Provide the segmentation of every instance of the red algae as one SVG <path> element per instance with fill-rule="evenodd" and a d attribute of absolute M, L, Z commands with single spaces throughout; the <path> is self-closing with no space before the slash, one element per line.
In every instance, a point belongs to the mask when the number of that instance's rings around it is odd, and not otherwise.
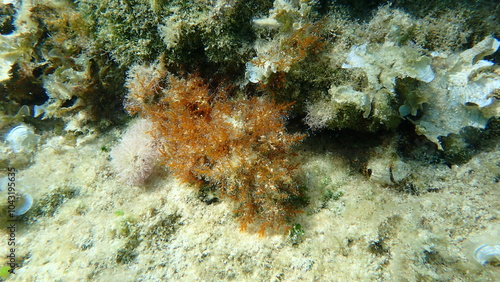
<path fill-rule="evenodd" d="M 279 104 L 269 99 L 261 97 L 241 98 L 230 98 L 225 88 L 212 89 L 196 73 L 184 78 L 179 78 L 167 73 L 159 63 L 148 68 L 139 66 L 132 71 L 128 83 L 129 92 L 126 108 L 131 114 L 137 113 L 153 122 L 159 140 L 163 161 L 174 175 L 184 182 L 194 183 L 200 186 L 204 184 L 216 186 L 221 196 L 233 199 L 240 205 L 235 212 L 240 217 L 240 230 L 246 230 L 249 224 L 260 223 L 259 235 L 263 235 L 268 227 L 275 229 L 284 227 L 288 218 L 298 212 L 291 202 L 291 198 L 301 196 L 301 191 L 292 178 L 298 166 L 291 160 L 290 148 L 305 137 L 300 134 L 288 134 L 285 129 L 286 111 L 292 104 Z"/>

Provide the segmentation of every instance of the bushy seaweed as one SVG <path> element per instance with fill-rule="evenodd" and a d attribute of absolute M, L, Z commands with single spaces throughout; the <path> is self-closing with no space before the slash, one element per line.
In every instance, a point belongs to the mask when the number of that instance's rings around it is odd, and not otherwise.
<path fill-rule="evenodd" d="M 207 182 L 217 187 L 220 194 L 235 200 L 240 204 L 235 213 L 240 217 L 240 228 L 244 230 L 257 219 L 260 224 L 259 234 L 264 234 L 267 227 L 278 228 L 284 226 L 287 218 L 298 211 L 290 199 L 300 195 L 301 191 L 295 184 L 292 177 L 297 165 L 291 162 L 290 148 L 304 137 L 300 134 L 290 134 L 285 131 L 285 114 L 291 104 L 279 104 L 269 99 L 261 97 L 241 98 L 230 98 L 227 92 L 228 88 L 220 87 L 213 89 L 201 78 L 194 73 L 186 78 L 180 78 L 169 74 L 157 63 L 150 67 L 136 66 L 129 74 L 128 86 L 130 91 L 126 105 L 127 110 L 132 114 L 138 113 L 144 118 L 150 119 L 154 124 L 155 130 L 154 134 L 159 140 L 163 161 L 174 175 L 185 182 L 201 185 Z"/>

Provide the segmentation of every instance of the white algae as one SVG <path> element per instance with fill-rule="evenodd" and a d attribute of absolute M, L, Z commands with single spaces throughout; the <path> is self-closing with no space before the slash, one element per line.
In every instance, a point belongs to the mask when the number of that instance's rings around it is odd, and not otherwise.
<path fill-rule="evenodd" d="M 451 133 L 458 133 L 463 127 L 470 126 L 484 128 L 489 117 L 500 117 L 498 97 L 494 97 L 494 89 L 500 89 L 500 74 L 497 67 L 491 62 L 481 59 L 485 56 L 494 53 L 500 45 L 499 41 L 492 37 L 488 37 L 471 48 L 459 54 L 453 54 L 446 58 L 436 57 L 433 61 L 433 65 L 437 73 L 436 78 L 430 83 L 423 86 L 423 91 L 430 94 L 427 102 L 424 107 L 424 114 L 421 119 L 414 121 L 417 126 L 418 133 L 422 134 L 438 145 L 438 136 L 445 136 Z"/>
<path fill-rule="evenodd" d="M 317 101 L 308 105 L 308 114 L 306 121 L 312 128 L 331 127 L 352 127 L 352 123 L 342 121 L 341 116 L 351 117 L 358 115 L 390 128 L 398 124 L 398 120 L 408 117 L 416 126 L 417 133 L 424 135 L 439 146 L 438 137 L 460 132 L 466 126 L 484 128 L 489 118 L 500 116 L 498 93 L 500 86 L 500 73 L 496 65 L 482 58 L 494 53 L 500 45 L 498 40 L 490 36 L 464 52 L 447 55 L 433 52 L 432 56 L 423 55 L 415 48 L 407 46 L 400 47 L 391 43 L 379 44 L 365 44 L 358 46 L 353 46 L 347 56 L 342 68 L 351 69 L 355 73 L 359 73 L 366 78 L 366 82 L 360 86 L 350 82 L 339 85 L 335 84 L 328 90 L 329 98 Z M 393 104 L 400 104 L 396 109 Z M 416 117 L 420 112 L 422 117 Z"/>

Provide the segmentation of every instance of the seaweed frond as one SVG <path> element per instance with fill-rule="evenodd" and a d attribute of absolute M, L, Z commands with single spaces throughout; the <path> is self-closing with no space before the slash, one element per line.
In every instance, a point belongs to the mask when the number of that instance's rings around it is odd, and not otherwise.
<path fill-rule="evenodd" d="M 143 67 L 137 67 L 130 74 L 128 85 L 130 91 L 126 107 L 130 113 L 138 113 L 143 117 L 151 120 L 156 125 L 154 136 L 158 136 L 164 162 L 175 176 L 186 182 L 199 184 L 207 182 L 218 187 L 219 193 L 238 202 L 239 206 L 236 212 L 240 218 L 240 226 L 243 231 L 256 220 L 260 223 L 260 232 L 262 236 L 268 227 L 276 229 L 284 226 L 287 218 L 298 212 L 287 199 L 300 195 L 300 191 L 292 178 L 297 166 L 291 160 L 290 148 L 305 137 L 300 134 L 290 134 L 285 131 L 285 113 L 292 104 L 279 104 L 269 99 L 258 97 L 230 99 L 225 88 L 212 89 L 196 73 L 184 78 L 179 78 L 168 74 L 158 65 L 149 66 L 150 73 Z"/>

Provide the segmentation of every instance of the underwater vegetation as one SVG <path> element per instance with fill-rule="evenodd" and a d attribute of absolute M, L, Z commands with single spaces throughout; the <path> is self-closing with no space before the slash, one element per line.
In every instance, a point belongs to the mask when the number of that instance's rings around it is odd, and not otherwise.
<path fill-rule="evenodd" d="M 162 162 L 180 180 L 202 186 L 215 186 L 221 195 L 237 200 L 242 229 L 258 220 L 262 234 L 267 227 L 278 228 L 297 211 L 293 198 L 303 196 L 294 178 L 298 166 L 293 160 L 294 148 L 306 135 L 286 133 L 285 126 L 288 114 L 293 115 L 297 127 L 309 132 L 349 130 L 367 133 L 396 132 L 402 124 L 412 123 L 411 134 L 420 136 L 435 146 L 443 163 L 462 164 L 471 159 L 475 152 L 486 147 L 470 135 L 486 136 L 498 134 L 493 127 L 500 116 L 498 55 L 500 30 L 494 20 L 479 13 L 471 16 L 466 3 L 449 10 L 433 10 L 430 4 L 410 3 L 407 10 L 399 9 L 399 2 L 379 7 L 358 20 L 352 17 L 368 7 L 350 6 L 343 2 L 282 0 L 177 1 L 104 0 L 42 1 L 3 1 L 0 31 L 0 131 L 5 135 L 2 150 L 5 156 L 19 155 L 43 145 L 48 136 L 63 135 L 75 144 L 77 139 L 112 125 L 123 124 L 128 120 L 124 112 L 140 116 L 126 131 L 119 145 L 111 151 L 111 165 L 120 181 L 141 186 Z M 403 173 L 395 180 L 384 158 L 374 158 L 366 162 L 374 172 L 372 179 L 382 179 L 380 183 L 404 183 L 409 176 Z M 405 161 L 394 159 L 395 170 L 408 171 Z M 14 158 L 2 157 L 1 163 L 12 163 Z"/>
<path fill-rule="evenodd" d="M 18 12 L 10 20 L 13 28 L 0 35 L 0 91 L 2 98 L 1 112 L 6 115 L 13 115 L 25 107 L 29 109 L 27 116 L 41 120 L 54 127 L 57 121 L 62 121 L 65 130 L 73 132 L 87 132 L 113 118 L 109 113 L 117 110 L 112 105 L 120 93 L 120 72 L 108 58 L 104 52 L 93 44 L 91 28 L 76 7 L 65 1 L 52 1 L 48 2 L 38 1 L 20 1 L 1 5 L 5 8 L 15 8 Z M 0 124 L 0 128 L 8 126 L 12 123 L 4 119 Z"/>
<path fill-rule="evenodd" d="M 297 165 L 292 162 L 290 149 L 302 139 L 304 135 L 287 133 L 284 126 L 286 111 L 291 104 L 279 104 L 265 97 L 229 97 L 230 87 L 217 86 L 213 89 L 201 78 L 195 74 L 180 78 L 167 72 L 159 62 L 149 66 L 136 65 L 130 70 L 127 85 L 129 92 L 125 106 L 131 115 L 138 113 L 141 118 L 150 120 L 153 124 L 152 134 L 155 138 L 162 156 L 161 161 L 166 164 L 171 172 L 182 181 L 201 185 L 215 185 L 222 196 L 228 197 L 238 202 L 237 213 L 240 219 L 240 227 L 243 231 L 256 220 L 260 225 L 259 233 L 263 235 L 267 227 L 280 228 L 285 224 L 287 218 L 299 211 L 291 204 L 291 198 L 301 196 L 301 191 L 293 180 L 293 175 Z"/>
<path fill-rule="evenodd" d="M 334 270 L 353 280 L 459 280 L 467 273 L 486 273 L 478 280 L 486 280 L 492 268 L 498 273 L 500 250 L 497 234 L 476 240 L 469 249 L 462 242 L 499 222 L 494 199 L 498 195 L 500 127 L 500 25 L 500 6 L 482 1 L 409 1 L 229 0 L 204 1 L 166 0 L 3 0 L 0 9 L 0 164 L 18 169 L 33 185 L 19 191 L 15 214 L 25 229 L 18 233 L 27 252 L 21 280 L 41 280 L 74 279 L 111 279 L 109 274 L 165 280 L 189 280 L 203 271 L 218 280 L 290 280 L 300 276 L 306 280 L 323 280 Z M 56 248 L 45 258 L 47 246 Z M 62 246 L 56 238 L 66 235 Z M 42 240 L 30 240 L 31 233 Z M 0 188 L 0 199 L 7 193 Z M 273 235 L 264 240 L 256 236 Z M 352 271 L 359 267 L 369 271 Z"/>
<path fill-rule="evenodd" d="M 319 22 L 306 24 L 289 34 L 283 35 L 279 38 L 266 42 L 256 42 L 256 49 L 259 55 L 246 64 L 247 70 L 246 76 L 248 80 L 253 83 L 261 83 L 264 87 L 271 82 L 269 78 L 273 73 L 287 73 L 293 65 L 301 61 L 311 54 L 319 52 L 324 46 L 326 42 L 322 42 L 321 32 L 324 22 Z M 266 19 L 263 19 L 254 21 L 263 25 L 262 21 L 273 22 L 272 20 Z M 276 19 L 274 24 L 279 25 L 279 23 Z"/>

